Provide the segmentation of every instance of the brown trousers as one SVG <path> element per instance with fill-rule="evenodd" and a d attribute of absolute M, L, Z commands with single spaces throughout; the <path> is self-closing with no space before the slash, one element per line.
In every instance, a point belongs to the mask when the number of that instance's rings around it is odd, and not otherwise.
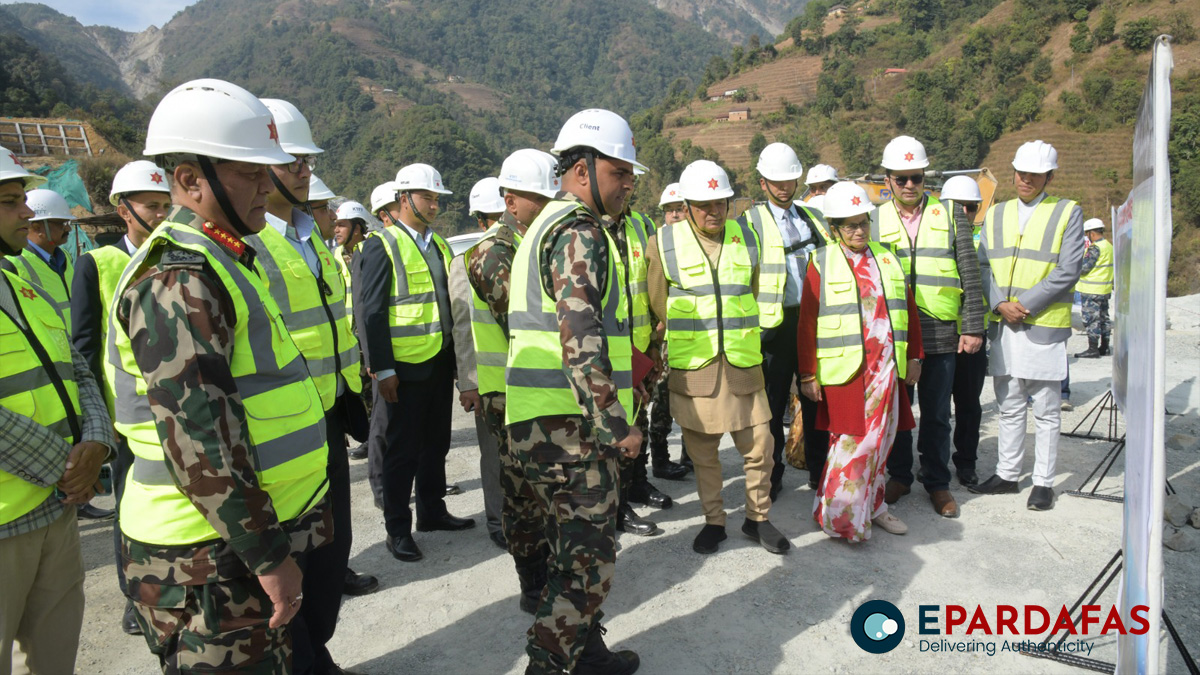
<path fill-rule="evenodd" d="M 742 456 L 745 475 L 746 509 L 747 518 L 756 521 L 766 521 L 771 503 L 769 498 L 771 472 L 774 462 L 772 457 L 773 439 L 767 421 L 729 433 L 735 446 Z M 718 450 L 723 433 L 711 434 L 682 427 L 683 441 L 693 462 L 700 501 L 707 524 L 724 526 L 726 519 L 721 493 L 723 480 Z"/>

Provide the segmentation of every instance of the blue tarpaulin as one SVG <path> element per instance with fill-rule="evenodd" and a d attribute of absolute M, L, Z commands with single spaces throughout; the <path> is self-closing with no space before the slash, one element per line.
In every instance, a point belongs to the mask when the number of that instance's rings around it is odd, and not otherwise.
<path fill-rule="evenodd" d="M 57 168 L 45 166 L 32 169 L 34 173 L 47 177 L 49 182 L 44 187 L 52 190 L 63 196 L 71 207 L 80 206 L 91 213 L 92 205 L 85 185 L 78 173 L 78 163 L 74 160 L 69 160 Z M 64 250 L 73 260 L 78 254 L 95 248 L 94 242 L 76 225 L 72 229 Z"/>

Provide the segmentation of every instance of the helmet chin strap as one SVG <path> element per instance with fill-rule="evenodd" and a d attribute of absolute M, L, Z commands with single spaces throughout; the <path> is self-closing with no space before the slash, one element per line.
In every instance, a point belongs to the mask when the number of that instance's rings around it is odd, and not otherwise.
<path fill-rule="evenodd" d="M 147 234 L 152 234 L 153 229 L 137 212 L 128 201 L 123 194 L 120 198 L 120 203 L 126 207 L 135 220 Z"/>
<path fill-rule="evenodd" d="M 305 212 L 310 218 L 314 216 L 309 202 L 301 201 L 295 197 L 291 191 L 283 185 L 273 170 L 269 170 L 268 173 L 271 180 L 276 189 L 289 203 Z"/>
<path fill-rule="evenodd" d="M 206 156 L 197 156 L 198 163 L 223 213 L 236 233 L 242 237 L 254 234 L 236 212 L 232 205 L 216 172 L 212 161 Z"/>
<path fill-rule="evenodd" d="M 410 191 L 404 193 L 412 211 L 417 218 L 425 225 L 430 226 L 431 222 L 418 210 L 412 197 L 412 192 Z"/>
<path fill-rule="evenodd" d="M 598 184 L 595 166 L 594 155 L 590 152 L 585 155 L 585 163 L 588 171 L 589 185 L 592 199 L 595 203 L 595 208 L 600 216 L 608 215 L 598 188 Z"/>

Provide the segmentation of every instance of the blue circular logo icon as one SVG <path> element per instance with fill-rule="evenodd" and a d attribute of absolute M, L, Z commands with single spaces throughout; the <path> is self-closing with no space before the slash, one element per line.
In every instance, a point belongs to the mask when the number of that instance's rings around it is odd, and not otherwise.
<path fill-rule="evenodd" d="M 896 606 L 889 602 L 880 600 L 872 600 L 863 604 L 854 612 L 850 623 L 851 635 L 858 646 L 869 653 L 882 654 L 893 650 L 903 639 L 905 627 L 903 616 Z"/>

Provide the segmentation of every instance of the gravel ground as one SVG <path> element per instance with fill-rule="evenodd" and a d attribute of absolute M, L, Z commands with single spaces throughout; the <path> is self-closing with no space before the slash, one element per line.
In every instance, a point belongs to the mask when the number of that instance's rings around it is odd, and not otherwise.
<path fill-rule="evenodd" d="M 893 508 L 911 531 L 900 538 L 877 530 L 871 541 L 854 546 L 824 536 L 811 521 L 812 496 L 805 471 L 787 470 L 784 492 L 770 517 L 794 544 L 788 556 L 771 555 L 740 534 L 743 480 L 736 451 L 727 438 L 722 453 L 730 537 L 715 556 L 692 553 L 691 541 L 703 523 L 693 482 L 654 481 L 677 502 L 669 511 L 640 510 L 664 531 L 652 539 L 622 535 L 615 582 L 605 606 L 608 645 L 638 651 L 644 673 L 955 672 L 1077 672 L 1066 665 L 998 650 L 1002 642 L 991 636 L 972 636 L 976 644 L 994 643 L 996 653 L 923 653 L 916 627 L 918 604 L 981 606 L 990 611 L 998 604 L 1070 605 L 1121 545 L 1122 505 L 1060 494 L 1079 487 L 1111 445 L 1105 442 L 1063 438 L 1060 444 L 1056 509 L 1041 513 L 1026 510 L 1029 476 L 1022 476 L 1022 494 L 983 498 L 952 484 L 963 515 L 954 521 L 938 517 L 919 488 Z M 524 635 L 531 619 L 517 609 L 517 583 L 511 560 L 486 538 L 473 422 L 458 410 L 446 473 L 465 493 L 446 499 L 452 514 L 474 517 L 481 526 L 464 533 L 417 534 L 426 559 L 414 565 L 395 561 L 385 551 L 382 515 L 373 507 L 364 462 L 353 462 L 354 526 L 353 569 L 380 577 L 382 590 L 367 597 L 346 599 L 331 650 L 341 666 L 362 673 L 520 673 L 525 666 Z M 1167 477 L 1185 502 L 1200 506 L 1200 296 L 1170 300 L 1168 337 L 1167 438 L 1175 437 L 1167 458 Z M 87 610 L 77 667 L 78 674 L 159 672 L 141 637 L 124 636 L 118 625 L 124 603 L 115 581 L 109 523 L 86 523 L 81 526 L 86 575 Z M 1165 551 L 1165 608 L 1197 659 L 1200 653 L 1200 552 Z M 859 650 L 849 635 L 849 620 L 855 609 L 867 599 L 886 599 L 899 607 L 907 620 L 906 638 L 894 651 L 878 656 Z M 1108 388 L 1110 359 L 1072 361 L 1073 412 L 1064 413 L 1064 429 L 1071 429 Z M 991 384 L 984 389 L 985 407 L 979 473 L 986 478 L 995 466 L 996 425 Z M 1117 654 L 1114 638 L 1096 636 L 1091 657 L 1112 662 Z M 1098 492 L 1121 495 L 1123 462 L 1118 462 Z M 1186 669 L 1163 632 L 1164 669 L 1175 673 Z M 1080 335 L 1069 344 L 1071 354 L 1087 346 Z M 1116 591 L 1111 587 L 1098 602 L 1115 603 Z M 1032 468 L 1032 432 L 1025 467 Z M 1184 528 L 1193 541 L 1200 541 L 1200 531 Z M 678 456 L 678 436 L 672 436 L 672 456 Z"/>

